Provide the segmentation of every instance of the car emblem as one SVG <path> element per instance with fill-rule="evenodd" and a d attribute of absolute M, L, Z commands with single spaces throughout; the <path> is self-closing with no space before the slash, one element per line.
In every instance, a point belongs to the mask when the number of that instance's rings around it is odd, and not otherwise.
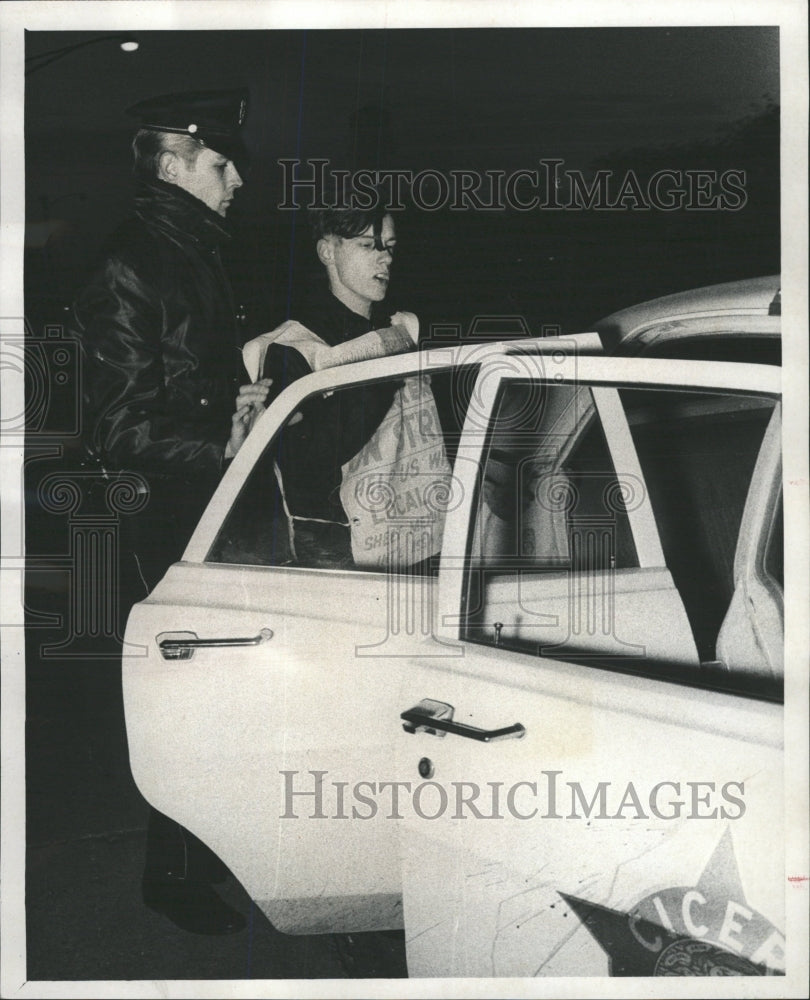
<path fill-rule="evenodd" d="M 626 912 L 612 909 L 578 897 L 560 893 L 608 956 L 610 976 L 707 976 L 784 975 L 784 937 L 768 919 L 747 905 L 733 849 L 731 834 L 728 829 L 719 842 L 696 886 L 671 887 L 648 894 Z"/>

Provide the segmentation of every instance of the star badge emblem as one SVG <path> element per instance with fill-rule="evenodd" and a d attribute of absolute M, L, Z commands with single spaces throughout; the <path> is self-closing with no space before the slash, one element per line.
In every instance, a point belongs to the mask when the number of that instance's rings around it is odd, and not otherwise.
<path fill-rule="evenodd" d="M 674 887 L 648 894 L 625 913 L 566 893 L 561 895 L 608 956 L 610 976 L 701 976 L 784 975 L 784 936 L 765 916 L 748 906 L 738 871 L 730 830 L 726 830 L 713 853 L 696 886 Z"/>

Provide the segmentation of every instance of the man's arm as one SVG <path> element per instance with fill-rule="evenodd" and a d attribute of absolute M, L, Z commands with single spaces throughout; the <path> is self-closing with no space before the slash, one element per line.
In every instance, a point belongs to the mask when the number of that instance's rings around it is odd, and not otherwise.
<path fill-rule="evenodd" d="M 388 380 L 383 383 L 348 389 L 339 389 L 325 396 L 320 394 L 305 401 L 299 409 L 304 418 L 290 423 L 285 445 L 297 461 L 304 454 L 310 455 L 312 462 L 318 461 L 325 464 L 342 464 L 353 458 L 372 436 L 387 413 L 400 382 Z M 267 399 L 268 406 L 284 388 L 313 371 L 298 349 L 284 345 L 270 344 L 265 359 L 264 376 L 273 381 Z"/>
<path fill-rule="evenodd" d="M 288 346 L 271 343 L 266 352 L 262 374 L 264 378 L 272 382 L 271 387 L 266 399 L 266 406 L 270 405 L 284 389 L 313 370 L 302 355 L 297 349 Z"/>

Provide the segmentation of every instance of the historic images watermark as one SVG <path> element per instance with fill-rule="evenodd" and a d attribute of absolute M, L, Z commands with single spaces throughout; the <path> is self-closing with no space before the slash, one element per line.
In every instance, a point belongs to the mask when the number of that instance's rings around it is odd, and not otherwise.
<path fill-rule="evenodd" d="M 121 533 L 122 519 L 136 514 L 150 502 L 149 484 L 137 471 L 109 473 L 99 464 L 87 461 L 80 445 L 83 435 L 81 346 L 77 338 L 61 324 L 48 324 L 39 332 L 25 317 L 0 317 L 0 369 L 23 377 L 24 407 L 19 413 L 9 413 L 2 418 L 3 447 L 25 447 L 20 494 L 25 498 L 29 535 L 27 550 L 3 551 L 2 571 L 17 573 L 27 629 L 62 630 L 57 641 L 39 643 L 39 655 L 42 659 L 119 660 L 122 654 L 120 574 L 122 551 Z M 62 588 L 71 596 L 62 615 L 38 610 L 36 597 L 25 596 L 25 574 L 33 575 L 46 589 Z M 142 647 L 123 646 L 125 655 L 145 655 Z M 21 524 L 20 542 L 25 535 Z"/>
<path fill-rule="evenodd" d="M 541 770 L 539 779 L 519 781 L 508 785 L 504 782 L 451 781 L 445 784 L 428 779 L 420 782 L 362 780 L 353 782 L 329 780 L 327 770 L 281 770 L 284 808 L 280 819 L 372 819 L 378 817 L 402 821 L 407 811 L 424 820 L 448 819 L 587 820 L 659 819 L 666 820 L 695 819 L 740 819 L 746 812 L 744 781 L 662 780 L 649 786 L 631 781 L 621 784 L 609 781 L 591 783 L 564 779 L 562 770 Z"/>
<path fill-rule="evenodd" d="M 499 169 L 478 170 L 462 169 L 445 171 L 429 168 L 415 172 L 409 169 L 349 170 L 332 168 L 329 158 L 284 158 L 277 160 L 282 172 L 283 199 L 277 206 L 280 210 L 317 209 L 372 209 L 383 203 L 392 210 L 404 210 L 407 201 L 424 211 L 533 211 L 538 210 L 663 211 L 740 211 L 748 203 L 745 169 L 657 169 L 646 176 L 631 169 L 619 172 L 601 168 L 588 175 L 579 169 L 566 167 L 564 158 L 541 158 L 536 167 L 508 171 Z"/>

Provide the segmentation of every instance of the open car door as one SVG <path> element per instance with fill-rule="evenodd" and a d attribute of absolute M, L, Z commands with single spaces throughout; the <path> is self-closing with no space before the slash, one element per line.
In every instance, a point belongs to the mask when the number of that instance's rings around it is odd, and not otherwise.
<path fill-rule="evenodd" d="M 328 370 L 298 381 L 281 394 L 254 428 L 211 502 L 181 562 L 173 566 L 148 599 L 132 608 L 126 640 L 143 648 L 147 655 L 124 660 L 123 680 L 131 769 L 147 801 L 197 835 L 226 863 L 277 929 L 289 933 L 345 932 L 402 927 L 400 871 L 395 826 L 350 802 L 343 792 L 363 780 L 377 783 L 391 776 L 393 717 L 398 709 L 398 670 L 402 661 L 373 655 L 388 636 L 387 575 L 346 564 L 346 525 L 319 523 L 317 541 L 303 555 L 299 533 L 292 541 L 293 501 L 279 469 L 282 444 L 297 435 L 318 436 L 308 407 L 326 394 L 349 392 L 361 373 L 397 381 L 420 368 L 415 355 Z"/>
<path fill-rule="evenodd" d="M 437 632 L 460 652 L 453 661 L 415 655 L 402 677 L 396 776 L 411 797 L 400 823 L 408 968 L 411 976 L 773 975 L 783 972 L 781 521 L 779 371 L 751 366 L 571 357 L 553 369 L 544 358 L 522 358 L 481 371 L 454 468 L 465 500 L 448 518 L 442 555 Z"/>
<path fill-rule="evenodd" d="M 374 383 L 393 383 L 424 374 L 425 358 L 414 354 L 325 370 L 294 383 L 272 404 L 234 460 L 183 556 L 146 600 L 132 608 L 125 641 L 144 655 L 126 657 L 122 668 L 131 771 L 146 800 L 191 831 L 223 859 L 278 930 L 290 933 L 346 932 L 402 927 L 398 830 L 372 798 L 393 778 L 393 748 L 398 732 L 400 674 L 408 662 L 396 648 L 400 640 L 431 633 L 430 617 L 436 586 L 436 564 L 430 560 L 404 561 L 396 579 L 346 560 L 347 525 L 317 524 L 321 545 L 290 544 L 295 502 L 280 464 L 281 442 L 305 434 L 316 451 L 320 427 L 310 419 L 310 403 Z M 432 367 L 432 389 L 443 416 L 429 420 L 422 402 L 411 415 L 427 442 L 430 459 L 443 447 L 452 458 L 479 363 L 492 347 L 446 348 Z M 433 483 L 430 460 L 421 474 L 410 461 L 409 482 Z M 381 508 L 378 533 L 366 541 L 385 547 L 387 512 Z M 413 594 L 424 609 L 415 617 L 398 617 L 398 607 L 410 609 Z"/>

